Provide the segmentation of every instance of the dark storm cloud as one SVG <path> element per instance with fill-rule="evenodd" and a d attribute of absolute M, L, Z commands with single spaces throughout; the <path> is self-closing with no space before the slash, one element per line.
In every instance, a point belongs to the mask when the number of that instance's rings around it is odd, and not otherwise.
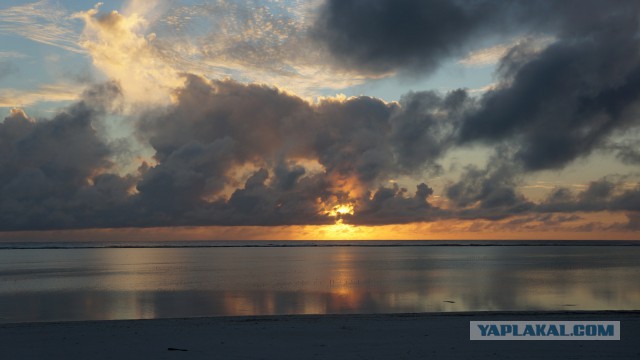
<path fill-rule="evenodd" d="M 533 204 L 517 192 L 522 168 L 510 161 L 518 147 L 500 147 L 485 169 L 469 166 L 457 182 L 452 183 L 444 190 L 449 204 L 445 209 L 433 204 L 433 188 L 422 182 L 413 192 L 397 185 L 379 186 L 398 175 L 420 173 L 427 168 L 436 168 L 437 160 L 455 143 L 456 127 L 476 104 L 461 90 L 442 96 L 432 93 L 409 93 L 397 104 L 389 104 L 366 96 L 343 100 L 329 99 L 313 104 L 266 86 L 244 85 L 231 81 L 208 81 L 193 75 L 177 94 L 176 103 L 166 108 L 147 112 L 138 123 L 138 137 L 149 142 L 155 151 L 155 163 L 141 166 L 137 173 L 124 176 L 116 175 L 113 162 L 119 148 L 100 139 L 94 128 L 105 112 L 117 109 L 118 88 L 111 83 L 87 90 L 82 100 L 51 119 L 33 120 L 17 109 L 0 124 L 0 173 L 2 230 L 211 225 L 259 225 L 332 224 L 336 219 L 328 215 L 335 205 L 352 204 L 356 213 L 341 215 L 344 222 L 363 225 L 404 223 L 445 219 L 502 219 L 516 215 L 545 220 L 543 214 L 579 211 L 625 211 L 632 217 L 640 210 L 640 191 L 606 181 L 596 182 L 579 194 L 559 188 L 542 204 Z M 315 161 L 323 168 L 315 170 L 304 161 Z"/>
<path fill-rule="evenodd" d="M 636 1 L 605 2 L 601 1 L 521 1 L 509 2 L 485 0 L 475 1 L 418 1 L 404 0 L 348 1 L 328 0 L 324 5 L 314 30 L 317 38 L 326 43 L 339 62 L 351 68 L 365 72 L 414 71 L 424 72 L 435 67 L 442 59 L 453 54 L 470 42 L 494 31 L 496 35 L 507 30 L 519 35 L 550 36 L 556 40 L 541 52 L 533 42 L 521 42 L 512 48 L 502 60 L 496 72 L 497 87 L 483 96 L 472 111 L 458 103 L 455 109 L 466 109 L 462 120 L 454 116 L 447 121 L 448 126 L 458 126 L 456 141 L 460 144 L 479 142 L 491 145 L 503 142 L 518 145 L 513 161 L 522 164 L 527 171 L 564 167 L 568 163 L 601 147 L 612 133 L 638 124 L 640 89 L 640 49 L 638 17 L 640 3 Z M 403 153 L 439 152 L 450 146 L 446 136 L 422 138 L 417 149 L 408 144 Z M 430 122 L 418 122 L 414 116 L 401 132 L 408 133 L 430 132 Z M 413 95 L 412 102 L 431 101 L 432 94 Z M 633 161 L 635 152 L 620 153 L 622 160 Z"/>
<path fill-rule="evenodd" d="M 627 1 L 612 3 L 588 1 L 577 5 L 581 10 L 576 12 L 572 2 L 558 2 L 554 5 L 558 24 L 557 41 L 539 53 L 531 52 L 526 43 L 513 48 L 503 59 L 498 69 L 499 85 L 497 89 L 486 93 L 481 100 L 478 111 L 468 117 L 460 130 L 460 142 L 483 141 L 490 144 L 499 141 L 517 143 L 519 148 L 514 160 L 522 164 L 527 171 L 562 167 L 576 158 L 590 154 L 593 150 L 601 146 L 612 133 L 638 124 L 637 113 L 640 95 L 640 43 L 638 39 L 638 17 L 640 3 Z"/>
<path fill-rule="evenodd" d="M 277 225 L 334 223 L 328 214 L 334 206 L 355 200 L 363 213 L 350 219 L 359 223 L 388 223 L 430 219 L 435 212 L 427 200 L 433 190 L 422 183 L 412 195 L 403 189 L 378 187 L 393 176 L 420 171 L 433 165 L 442 152 L 423 143 L 452 133 L 452 129 L 437 112 L 455 112 L 454 105 L 466 99 L 456 92 L 441 98 L 434 94 L 415 100 L 411 94 L 401 101 L 402 106 L 372 98 L 326 99 L 314 105 L 268 86 L 246 85 L 231 81 L 209 81 L 190 75 L 185 87 L 177 91 L 175 105 L 146 112 L 138 123 L 138 137 L 152 146 L 156 163 L 142 165 L 136 173 L 125 176 L 116 175 L 113 160 L 122 156 L 119 142 L 106 143 L 95 130 L 106 113 L 118 110 L 119 89 L 113 84 L 95 86 L 85 92 L 82 101 L 69 107 L 51 119 L 33 120 L 17 109 L 0 124 L 1 169 L 0 173 L 2 224 L 3 230 L 139 226 L 224 225 Z M 304 161 L 316 161 L 323 168 L 309 171 Z M 353 191 L 366 193 L 356 200 Z"/>
<path fill-rule="evenodd" d="M 433 113 L 439 111 L 455 111 L 453 105 L 466 99 L 455 92 L 442 99 L 433 93 L 430 99 L 412 100 L 410 94 L 401 104 L 412 102 L 407 115 L 404 107 L 367 97 L 359 97 L 343 100 L 327 99 L 313 105 L 296 97 L 265 86 L 244 85 L 231 81 L 208 81 L 191 75 L 186 85 L 177 95 L 177 104 L 167 109 L 146 114 L 139 126 L 140 136 L 147 139 L 155 150 L 158 164 L 143 170 L 137 189 L 136 201 L 140 209 L 147 209 L 153 222 L 180 221 L 184 224 L 269 225 L 316 223 L 328 223 L 334 221 L 320 211 L 318 202 L 335 205 L 348 201 L 350 190 L 343 186 L 363 186 L 367 188 L 396 174 L 421 170 L 433 163 L 443 152 L 436 149 L 429 150 L 419 143 L 451 132 Z M 354 217 L 353 221 L 386 222 L 380 214 L 402 210 L 393 220 L 423 218 L 428 209 L 426 189 L 420 186 L 415 198 L 398 189 L 380 188 L 371 198 L 363 197 L 362 216 Z M 244 166 L 258 167 L 240 187 L 231 170 Z M 298 162 L 305 159 L 317 161 L 324 169 L 319 173 L 310 173 Z M 220 198 L 226 185 L 236 188 L 226 200 L 204 200 Z M 411 152 L 408 148 L 421 150 L 419 154 Z"/>
<path fill-rule="evenodd" d="M 433 189 L 423 183 L 416 186 L 416 191 L 412 194 L 408 194 L 408 189 L 400 188 L 396 183 L 391 187 L 380 187 L 374 192 L 368 192 L 361 200 L 357 207 L 354 215 L 344 217 L 349 223 L 356 224 L 370 225 L 381 224 L 388 224 L 392 223 L 397 224 L 415 222 L 431 221 L 444 216 L 445 212 L 429 203 L 429 198 L 433 193 Z"/>
<path fill-rule="evenodd" d="M 461 104 L 468 100 L 464 92 L 453 92 L 443 97 L 432 93 L 407 94 L 399 105 L 364 96 L 344 100 L 326 99 L 313 105 L 299 98 L 265 86 L 240 84 L 232 81 L 207 81 L 192 75 L 184 88 L 178 92 L 178 104 L 165 111 L 148 113 L 140 123 L 140 133 L 156 151 L 155 157 L 161 164 L 147 176 L 152 176 L 163 167 L 180 168 L 181 172 L 188 168 L 206 178 L 224 179 L 227 175 L 225 171 L 231 166 L 250 163 L 258 167 L 275 168 L 280 187 L 289 188 L 303 173 L 301 168 L 294 169 L 292 174 L 281 174 L 278 170 L 283 160 L 292 158 L 315 159 L 322 165 L 328 174 L 346 178 L 355 177 L 358 181 L 367 184 L 399 174 L 424 169 L 425 164 L 433 164 L 444 152 L 451 141 L 455 126 L 450 120 L 460 116 Z M 208 183 L 211 191 L 220 190 L 220 184 Z M 205 188 L 204 184 L 187 188 Z M 202 149 L 216 147 L 207 152 Z"/>
<path fill-rule="evenodd" d="M 464 90 L 456 90 L 445 95 L 444 97 L 434 92 L 422 92 L 405 94 L 400 101 L 402 111 L 398 111 L 391 120 L 392 131 L 391 138 L 392 143 L 397 152 L 397 160 L 400 167 L 407 169 L 412 169 L 419 167 L 427 162 L 436 160 L 448 150 L 454 143 L 454 135 L 465 112 L 472 101 Z"/>
<path fill-rule="evenodd" d="M 329 195 L 328 184 L 321 176 L 313 176 L 301 178 L 292 186 L 288 190 L 266 185 L 268 175 L 266 169 L 262 169 L 251 176 L 247 181 L 244 188 L 235 191 L 225 206 L 230 217 L 228 223 L 236 225 L 243 225 L 250 221 L 258 225 L 325 224 L 333 223 L 333 219 L 317 211 L 316 203 L 317 197 L 324 198 Z"/>
<path fill-rule="evenodd" d="M 461 55 L 461 51 L 473 48 L 475 43 L 484 36 L 511 34 L 517 35 L 532 34 L 536 35 L 545 34 L 566 38 L 582 36 L 590 32 L 596 32 L 611 26 L 613 18 L 622 16 L 631 17 L 638 12 L 638 3 L 632 0 L 618 1 L 614 4 L 597 0 L 576 0 L 564 1 L 542 0 L 537 1 L 463 0 L 373 0 L 369 1 L 351 0 L 326 0 L 311 30 L 312 37 L 325 44 L 340 66 L 367 73 L 383 73 L 394 71 L 428 72 L 436 68 L 443 59 L 455 55 Z"/>
<path fill-rule="evenodd" d="M 395 109 L 395 105 L 384 103 L 378 99 L 367 97 L 357 97 L 343 102 L 339 101 L 327 101 L 319 104 L 315 111 L 317 118 L 307 127 L 316 133 L 312 141 L 314 153 L 329 172 L 345 176 L 355 175 L 361 181 L 369 183 L 375 180 L 381 175 L 386 176 L 395 170 L 393 150 L 389 143 L 390 125 L 389 119 Z"/>
<path fill-rule="evenodd" d="M 635 35 L 620 30 L 609 34 L 599 34 L 576 41 L 559 41 L 522 63 L 507 56 L 500 65 L 507 68 L 518 67 L 510 78 L 504 80 L 499 88 L 484 94 L 478 110 L 466 118 L 460 130 L 460 143 L 482 141 L 489 144 L 501 141 L 517 143 L 519 147 L 515 160 L 522 163 L 527 171 L 561 167 L 578 157 L 587 155 L 603 143 L 613 131 L 638 124 L 637 113 L 640 95 L 640 45 Z"/>
<path fill-rule="evenodd" d="M 640 164 L 640 148 L 636 142 L 630 142 L 625 144 L 618 144 L 613 146 L 609 146 L 609 149 L 614 150 L 618 159 L 624 163 L 630 165 L 636 165 Z"/>
<path fill-rule="evenodd" d="M 221 140 L 228 135 L 233 142 L 231 152 L 228 157 L 232 160 L 241 161 L 250 161 L 255 158 L 275 158 L 280 151 L 303 155 L 308 150 L 309 136 L 305 134 L 305 128 L 309 120 L 313 115 L 307 103 L 298 97 L 287 95 L 275 89 L 260 85 L 244 85 L 231 81 L 214 82 L 213 85 L 201 78 L 189 75 L 186 86 L 177 93 L 177 105 L 159 113 L 150 113 L 143 117 L 140 127 L 141 131 L 156 151 L 156 158 L 163 163 L 169 156 L 180 148 L 194 141 L 206 144 Z M 305 135 L 301 139 L 287 134 Z"/>
<path fill-rule="evenodd" d="M 350 190 L 340 188 L 350 180 L 366 186 L 378 178 L 409 171 L 408 166 L 397 166 L 395 145 L 401 137 L 393 129 L 405 121 L 399 107 L 373 98 L 363 97 L 346 100 L 326 100 L 314 106 L 296 97 L 265 86 L 239 84 L 231 81 L 209 82 L 197 77 L 190 77 L 186 86 L 177 95 L 177 103 L 167 109 L 148 112 L 139 123 L 139 136 L 152 144 L 157 164 L 141 166 L 137 174 L 120 176 L 113 173 L 117 147 L 106 143 L 96 132 L 97 121 L 107 112 L 117 108 L 119 89 L 112 84 L 93 87 L 84 93 L 82 101 L 71 106 L 51 119 L 33 120 L 17 109 L 0 124 L 0 185 L 2 192 L 0 203 L 3 230 L 143 226 L 208 225 L 276 225 L 333 223 L 334 219 L 326 215 L 331 207 L 348 200 Z M 363 215 L 357 221 L 386 222 L 380 214 L 400 211 L 393 220 L 424 218 L 424 212 L 431 209 L 426 199 L 432 191 L 422 184 L 413 197 L 404 198 L 406 191 L 381 189 L 363 204 Z M 311 173 L 299 163 L 300 159 L 316 160 L 324 167 L 324 171 Z M 240 185 L 231 170 L 248 166 L 249 177 Z M 424 154 L 422 162 L 433 162 L 433 154 Z M 420 164 L 420 160 L 412 159 L 410 163 Z M 319 203 L 326 204 L 325 213 Z"/>
<path fill-rule="evenodd" d="M 96 226 L 101 223 L 100 212 L 106 211 L 110 214 L 116 204 L 126 198 L 127 187 L 132 185 L 131 179 L 100 173 L 113 167 L 110 160 L 111 150 L 97 135 L 91 122 L 101 115 L 101 109 L 108 105 L 119 92 L 115 85 L 108 84 L 87 91 L 83 96 L 84 100 L 70 107 L 49 120 L 32 120 L 19 110 L 14 110 L 0 125 L 0 222 L 2 230 L 21 229 L 42 229 L 85 226 Z"/>
<path fill-rule="evenodd" d="M 630 187 L 622 181 L 615 182 L 605 179 L 591 182 L 583 191 L 573 191 L 568 188 L 560 187 L 551 191 L 545 200 L 537 203 L 528 200 L 516 191 L 517 183 L 510 172 L 490 167 L 482 170 L 470 166 L 459 181 L 449 185 L 445 192 L 454 205 L 446 211 L 439 209 L 437 218 L 448 218 L 472 220 L 480 219 L 487 220 L 506 220 L 497 224 L 475 224 L 475 231 L 495 231 L 499 230 L 522 231 L 539 231 L 544 227 L 549 231 L 560 229 L 571 231 L 637 231 L 640 214 L 640 186 Z M 627 218 L 627 222 L 606 223 L 586 221 L 582 214 L 599 212 L 624 213 Z"/>
<path fill-rule="evenodd" d="M 626 215 L 628 219 L 628 223 L 624 226 L 624 230 L 636 231 L 640 231 L 640 212 L 635 212 L 637 213 L 627 213 Z"/>
<path fill-rule="evenodd" d="M 207 192 L 215 192 L 221 190 L 224 185 L 224 172 L 228 163 L 227 158 L 233 146 L 233 142 L 229 137 L 204 144 L 195 140 L 187 143 L 168 155 L 159 165 L 147 170 L 137 186 L 141 200 L 150 208 L 173 215 L 179 214 L 192 209 L 200 203 Z"/>
<path fill-rule="evenodd" d="M 435 69 L 443 58 L 459 51 L 474 34 L 484 29 L 490 22 L 500 19 L 496 13 L 502 10 L 496 1 L 402 0 L 373 0 L 369 1 L 351 0 L 328 0 L 323 6 L 318 19 L 312 31 L 314 37 L 327 45 L 330 51 L 337 59 L 341 66 L 372 73 L 384 73 L 400 69 L 427 71 Z"/>
<path fill-rule="evenodd" d="M 449 184 L 445 190 L 445 194 L 457 211 L 457 216 L 464 218 L 482 218 L 495 220 L 528 212 L 535 206 L 522 195 L 517 192 L 518 178 L 518 169 L 507 162 L 508 160 L 494 156 L 484 170 L 472 165 L 467 166 L 457 182 Z"/>
<path fill-rule="evenodd" d="M 585 190 L 575 193 L 566 188 L 558 188 L 551 192 L 545 201 L 537 206 L 537 211 L 544 212 L 568 212 L 583 211 L 587 212 L 602 211 L 615 211 L 640 212 L 640 187 L 629 188 L 622 182 L 615 182 L 605 179 L 591 182 Z"/>

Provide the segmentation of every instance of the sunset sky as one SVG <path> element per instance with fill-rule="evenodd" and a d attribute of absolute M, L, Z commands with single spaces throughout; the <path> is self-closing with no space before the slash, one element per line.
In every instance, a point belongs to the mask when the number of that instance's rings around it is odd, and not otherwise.
<path fill-rule="evenodd" d="M 0 240 L 123 239 L 640 239 L 640 1 L 630 1 L 374 0 L 228 0 L 72 1 L 4 1 L 0 5 L 0 216 Z"/>

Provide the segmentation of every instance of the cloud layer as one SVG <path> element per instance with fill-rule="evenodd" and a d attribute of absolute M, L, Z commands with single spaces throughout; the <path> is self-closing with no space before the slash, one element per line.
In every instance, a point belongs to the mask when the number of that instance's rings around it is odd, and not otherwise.
<path fill-rule="evenodd" d="M 621 184 L 605 180 L 594 183 L 578 195 L 559 187 L 543 203 L 533 203 L 516 191 L 520 169 L 507 157 L 493 159 L 487 169 L 468 167 L 459 180 L 446 188 L 447 205 L 433 202 L 433 189 L 423 182 L 411 190 L 387 182 L 390 178 L 409 173 L 417 174 L 434 165 L 448 147 L 457 144 L 456 128 L 448 123 L 465 122 L 466 114 L 458 109 L 477 106 L 462 90 L 440 97 L 433 93 L 410 93 L 399 103 L 385 103 L 374 98 L 327 99 L 315 104 L 266 86 L 241 84 L 233 81 L 210 81 L 191 75 L 176 95 L 176 103 L 165 108 L 144 112 L 138 123 L 137 136 L 150 144 L 155 152 L 154 163 L 144 163 L 135 174 L 120 175 L 115 172 L 113 160 L 117 152 L 93 129 L 122 92 L 112 83 L 96 87 L 85 93 L 82 100 L 51 119 L 31 119 L 17 109 L 0 125 L 0 138 L 3 152 L 0 182 L 3 197 L 0 202 L 3 230 L 51 229 L 140 226 L 333 224 L 338 216 L 346 223 L 367 225 L 404 223 L 445 219 L 503 219 L 514 215 L 587 211 L 626 211 L 632 220 L 639 210 L 640 188 L 625 189 Z M 346 204 L 354 210 L 341 213 L 335 209 Z"/>
<path fill-rule="evenodd" d="M 574 2 L 422 1 L 328 1 L 322 5 L 308 38 L 326 47 L 333 60 L 331 66 L 367 76 L 392 72 L 427 73 L 436 69 L 445 58 L 466 53 L 472 42 L 506 29 L 517 32 L 520 40 L 499 48 L 500 58 L 495 75 L 497 84 L 478 98 L 463 88 L 443 94 L 435 91 L 408 92 L 396 103 L 370 97 L 329 97 L 311 101 L 272 86 L 229 80 L 214 80 L 173 67 L 152 36 L 139 30 L 147 25 L 139 15 L 99 14 L 97 9 L 75 15 L 86 22 L 81 46 L 92 55 L 95 65 L 114 81 L 91 87 L 73 104 L 49 119 L 32 119 L 22 110 L 14 110 L 0 125 L 0 230 L 225 225 L 296 225 L 344 223 L 366 225 L 393 224 L 458 219 L 502 220 L 517 217 L 530 221 L 553 223 L 573 222 L 584 212 L 618 212 L 627 214 L 628 222 L 616 228 L 637 231 L 640 208 L 640 187 L 612 178 L 595 180 L 580 192 L 557 187 L 542 201 L 533 201 L 517 190 L 524 176 L 540 171 L 560 169 L 595 152 L 611 152 L 627 163 L 638 164 L 637 143 L 622 136 L 638 130 L 640 97 L 640 41 L 638 37 L 638 2 L 621 1 L 612 6 L 599 1 L 580 2 L 581 13 L 574 12 Z M 134 132 L 129 136 L 150 149 L 152 156 L 127 175 L 116 161 L 128 150 L 108 140 L 97 130 L 114 115 L 127 118 Z M 459 179 L 447 182 L 439 194 L 425 177 L 443 172 L 443 160 L 451 151 L 486 146 L 494 151 L 486 166 L 470 165 L 463 168 Z M 396 178 L 416 179 L 412 186 L 399 185 Z M 237 53 L 257 55 L 247 49 Z"/>

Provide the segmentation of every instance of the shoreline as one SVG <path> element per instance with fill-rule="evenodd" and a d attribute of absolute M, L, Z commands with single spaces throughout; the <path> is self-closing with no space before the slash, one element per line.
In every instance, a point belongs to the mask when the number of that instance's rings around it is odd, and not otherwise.
<path fill-rule="evenodd" d="M 232 240 L 197 240 L 135 241 L 60 241 L 56 242 L 44 241 L 7 241 L 0 238 L 0 250 L 58 250 L 81 249 L 157 249 L 206 248 L 306 248 L 359 247 L 384 247 L 388 248 L 399 247 L 534 247 L 572 247 L 595 246 L 611 247 L 615 246 L 632 247 L 640 246 L 640 239 L 626 240 Z"/>
<path fill-rule="evenodd" d="M 0 347 L 3 357 L 9 359 L 145 359 L 368 359 L 516 359 L 563 358 L 598 359 L 621 359 L 640 358 L 640 344 L 636 340 L 640 334 L 640 310 L 627 311 L 520 311 L 328 315 L 294 315 L 178 318 L 168 319 L 14 323 L 0 324 Z M 583 321 L 606 320 L 621 322 L 621 341 L 469 341 L 469 321 L 497 321 L 501 320 L 518 321 Z"/>
<path fill-rule="evenodd" d="M 640 310 L 561 310 L 499 310 L 477 311 L 445 311 L 423 312 L 377 313 L 338 313 L 316 314 L 287 314 L 265 315 L 224 315 L 154 318 L 128 319 L 94 320 L 65 320 L 43 321 L 5 322 L 0 322 L 0 330 L 5 326 L 18 325 L 39 325 L 54 324 L 59 325 L 93 323 L 139 322 L 172 321 L 194 321 L 199 320 L 222 321 L 226 320 L 235 321 L 245 321 L 257 319 L 263 321 L 303 319 L 328 318 L 375 318 L 379 317 L 390 318 L 433 317 L 453 317 L 518 316 L 545 316 L 543 317 L 574 315 L 580 316 L 584 315 L 605 316 L 618 315 L 627 316 L 627 315 L 640 317 Z"/>

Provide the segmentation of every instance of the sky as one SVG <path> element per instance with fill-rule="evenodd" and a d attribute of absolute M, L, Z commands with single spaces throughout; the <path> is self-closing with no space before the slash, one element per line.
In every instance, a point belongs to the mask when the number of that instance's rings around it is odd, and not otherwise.
<path fill-rule="evenodd" d="M 637 0 L 605 1 L 391 0 L 221 0 L 39 1 L 5 1 L 0 7 L 0 240 L 129 239 L 640 239 L 640 32 Z"/>

